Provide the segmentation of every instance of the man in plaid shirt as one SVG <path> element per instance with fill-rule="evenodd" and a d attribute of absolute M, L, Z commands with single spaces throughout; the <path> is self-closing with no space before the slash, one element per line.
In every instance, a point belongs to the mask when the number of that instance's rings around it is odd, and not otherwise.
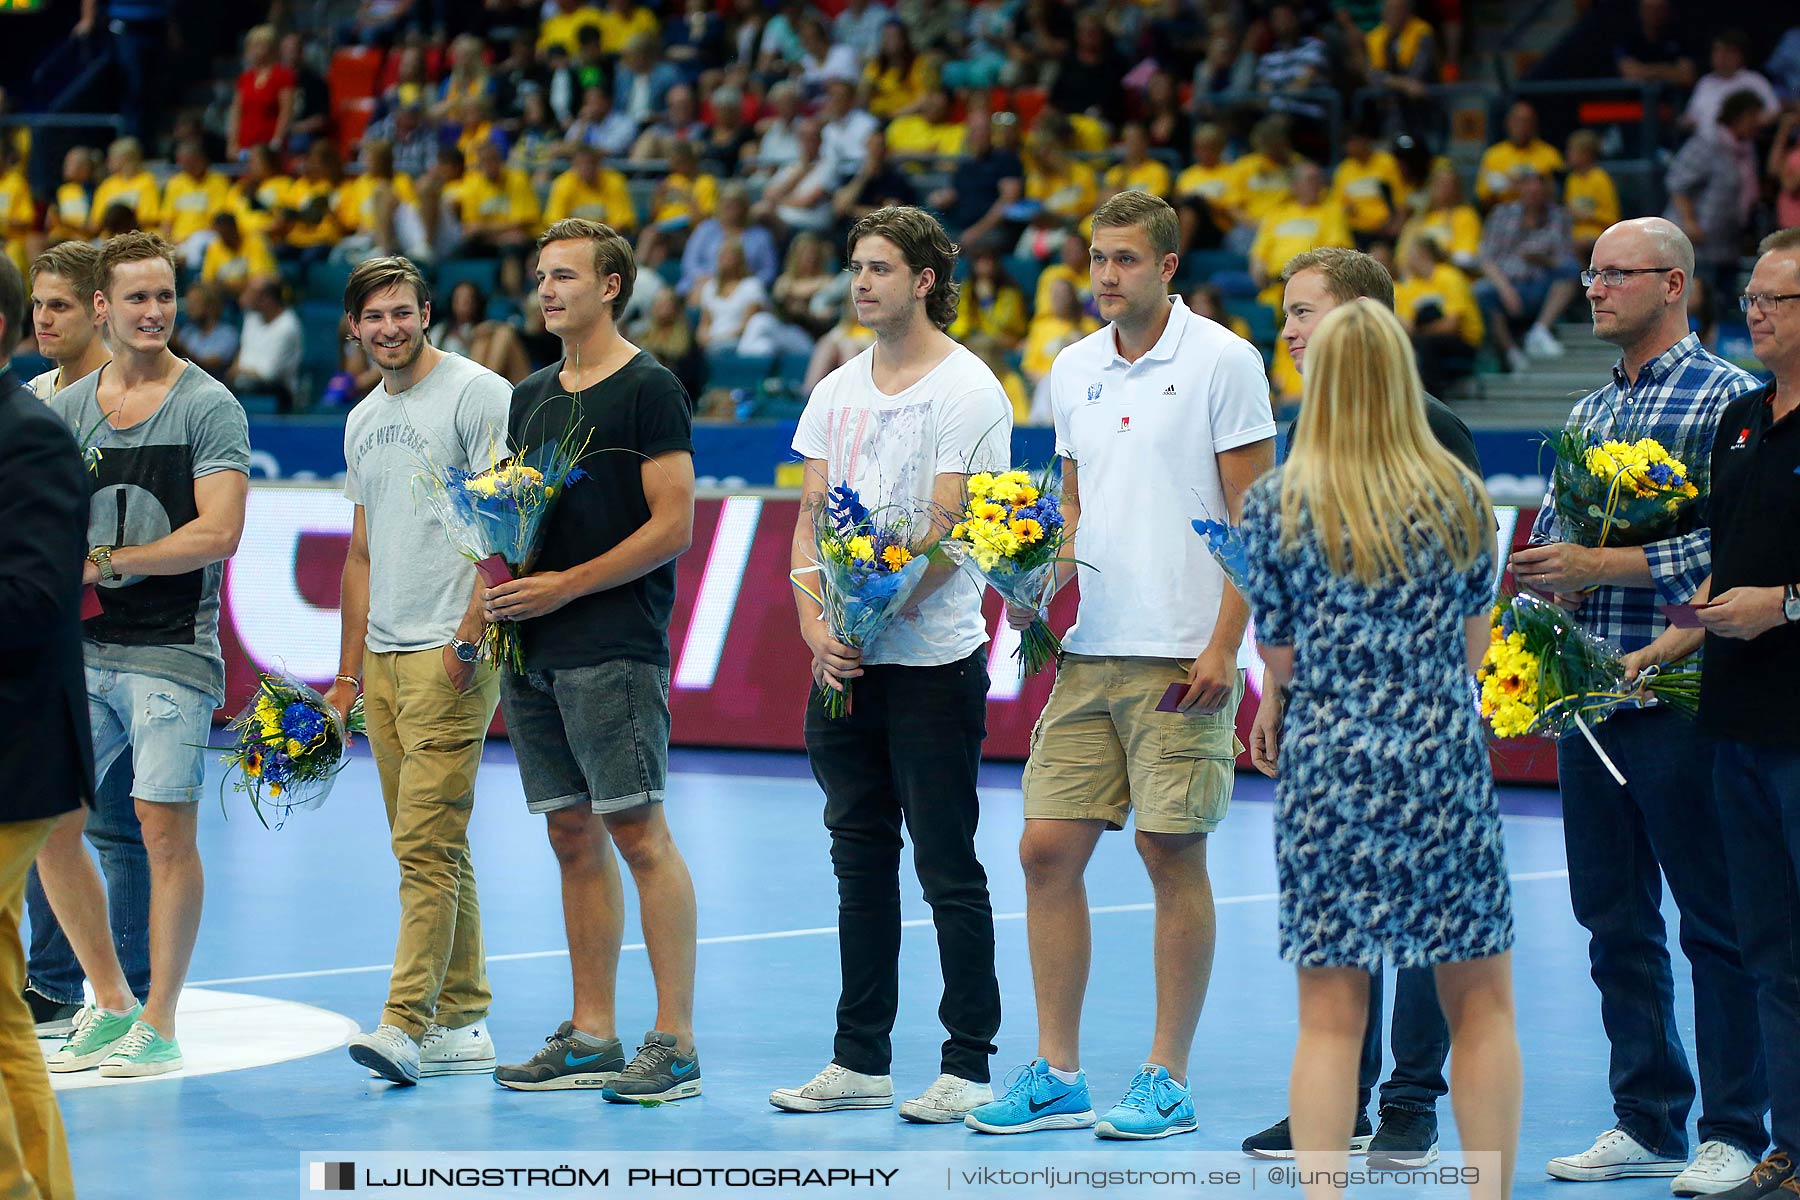
<path fill-rule="evenodd" d="M 1668 707 L 1621 710 L 1592 731 L 1628 782 L 1618 785 L 1579 731 L 1561 740 L 1557 758 L 1574 915 L 1589 933 L 1591 974 L 1601 993 L 1601 1016 L 1611 1047 L 1610 1076 L 1617 1124 L 1587 1151 L 1550 1160 L 1548 1174 L 1570 1181 L 1672 1175 L 1675 1195 L 1723 1192 L 1747 1178 L 1768 1142 L 1763 1118 L 1769 1099 L 1761 1057 L 1755 986 L 1739 955 L 1712 785 L 1713 744 L 1691 719 Z M 1676 226 L 1658 217 L 1614 224 L 1596 243 L 1585 282 L 1596 336 L 1623 351 L 1610 382 L 1577 404 L 1570 423 L 1597 428 L 1605 436 L 1653 437 L 1692 472 L 1704 498 L 1686 511 L 1672 536 L 1645 546 L 1592 548 L 1562 540 L 1553 491 L 1545 497 L 1528 548 L 1512 555 L 1511 568 L 1519 586 L 1554 597 L 1576 613 L 1583 626 L 1624 652 L 1642 648 L 1668 625 L 1656 606 L 1689 602 L 1711 569 L 1704 496 L 1713 439 L 1726 403 L 1758 386 L 1757 379 L 1706 351 L 1687 327 L 1687 290 L 1695 266 L 1693 245 Z M 1688 1162 L 1686 1120 L 1696 1089 L 1678 1032 L 1660 902 L 1661 870 L 1681 912 L 1680 942 L 1692 967 L 1701 1110 L 1698 1154 Z"/>

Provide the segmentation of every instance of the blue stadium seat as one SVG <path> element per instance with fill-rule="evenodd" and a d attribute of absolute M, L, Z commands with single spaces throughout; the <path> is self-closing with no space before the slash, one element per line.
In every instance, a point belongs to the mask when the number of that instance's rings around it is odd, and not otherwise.
<path fill-rule="evenodd" d="M 1223 250 L 1194 251 L 1182 259 L 1178 279 L 1183 290 L 1212 281 L 1219 272 L 1245 272 L 1248 266 L 1243 255 Z"/>
<path fill-rule="evenodd" d="M 775 366 L 774 357 L 769 355 L 741 356 L 736 350 L 726 347 L 707 351 L 708 373 L 708 387 L 729 390 L 743 389 L 758 390 Z"/>
<path fill-rule="evenodd" d="M 1039 277 L 1043 270 L 1043 264 L 1036 259 L 1029 256 L 1011 256 L 1003 259 L 1003 265 L 1007 273 L 1020 288 L 1028 302 L 1034 297 Z"/>
<path fill-rule="evenodd" d="M 303 298 L 309 300 L 330 301 L 341 306 L 345 287 L 354 268 L 352 264 L 328 259 L 314 264 L 307 268 L 304 281 Z"/>
<path fill-rule="evenodd" d="M 331 376 L 338 371 L 340 364 L 339 321 L 343 314 L 341 301 L 303 300 L 296 307 L 303 333 L 302 374 L 306 377 L 302 386 L 296 389 L 297 407 L 307 407 L 321 393 Z"/>
<path fill-rule="evenodd" d="M 663 260 L 656 268 L 657 273 L 661 279 L 671 287 L 679 286 L 682 270 L 682 262 L 679 256 L 671 256 Z"/>
<path fill-rule="evenodd" d="M 1214 273 L 1211 280 L 1228 300 L 1255 297 L 1259 290 L 1250 274 L 1244 270 L 1222 270 Z"/>
<path fill-rule="evenodd" d="M 237 398 L 246 414 L 255 415 L 276 415 L 280 412 L 278 398 L 272 393 L 251 391 L 239 394 Z"/>
<path fill-rule="evenodd" d="M 1240 299 L 1227 300 L 1226 309 L 1230 315 L 1241 317 L 1249 327 L 1251 341 L 1260 346 L 1271 346 L 1278 332 L 1273 311 L 1266 305 L 1254 299 Z"/>
<path fill-rule="evenodd" d="M 774 370 L 775 376 L 789 386 L 797 394 L 801 389 L 811 362 L 811 353 L 784 353 L 777 361 Z"/>
<path fill-rule="evenodd" d="M 465 280 L 472 280 L 488 296 L 494 295 L 498 288 L 500 263 L 498 259 L 448 259 L 438 266 L 433 294 L 441 298 L 440 303 L 447 306 L 452 292 L 459 283 Z"/>

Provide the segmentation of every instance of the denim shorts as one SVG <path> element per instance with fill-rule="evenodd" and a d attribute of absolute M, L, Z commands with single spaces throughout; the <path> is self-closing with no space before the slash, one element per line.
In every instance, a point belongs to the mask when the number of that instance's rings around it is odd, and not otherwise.
<path fill-rule="evenodd" d="M 157 676 L 85 667 L 96 776 L 101 779 L 128 745 L 131 749 L 133 770 L 132 798 L 146 802 L 183 803 L 198 801 L 204 778 L 211 722 L 216 706 L 210 698 L 196 689 Z"/>
<path fill-rule="evenodd" d="M 503 673 L 501 695 L 507 731 L 513 746 L 530 812 L 545 813 L 585 805 L 594 813 L 610 813 L 664 801 L 670 736 L 669 667 L 624 658 L 584 667 Z"/>

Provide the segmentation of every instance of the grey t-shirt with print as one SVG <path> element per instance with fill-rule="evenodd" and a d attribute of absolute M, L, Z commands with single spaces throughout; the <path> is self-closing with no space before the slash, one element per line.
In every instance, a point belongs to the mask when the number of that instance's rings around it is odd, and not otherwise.
<path fill-rule="evenodd" d="M 194 480 L 228 470 L 248 475 L 250 449 L 245 411 L 226 387 L 190 361 L 176 378 L 162 404 L 148 417 L 125 430 L 106 426 L 96 395 L 101 382 L 116 366 L 110 363 L 57 393 L 48 404 L 78 435 L 93 429 L 102 453 L 91 472 L 90 546 L 143 546 L 159 540 L 198 518 Z M 218 634 L 223 561 L 193 571 L 167 576 L 124 576 L 99 586 L 102 612 L 85 623 L 86 663 L 93 668 L 150 675 L 198 689 L 218 705 L 224 698 L 225 672 Z"/>
<path fill-rule="evenodd" d="M 349 413 L 345 438 L 345 496 L 363 506 L 370 558 L 369 607 L 366 646 L 372 652 L 414 652 L 448 644 L 468 606 L 475 581 L 474 565 L 449 542 L 446 532 L 425 501 L 419 477 L 424 471 L 452 466 L 481 471 L 507 457 L 506 434 L 512 387 L 502 377 L 459 355 L 448 353 L 426 376 L 401 394 L 389 394 L 380 383 Z"/>

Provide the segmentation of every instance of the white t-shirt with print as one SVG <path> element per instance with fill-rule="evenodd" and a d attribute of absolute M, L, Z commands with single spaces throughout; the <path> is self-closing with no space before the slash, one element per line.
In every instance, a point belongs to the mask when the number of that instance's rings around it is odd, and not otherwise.
<path fill-rule="evenodd" d="M 1080 560 L 1078 621 L 1062 642 L 1068 652 L 1086 655 L 1192 658 L 1211 640 L 1225 586 L 1223 573 L 1190 523 L 1195 516 L 1230 519 L 1216 454 L 1274 437 L 1276 429 L 1261 355 L 1251 344 L 1215 322 L 1191 312 L 1179 297 L 1170 297 L 1171 316 L 1155 347 L 1133 364 L 1119 356 L 1111 323 L 1058 353 L 1049 376 L 1058 455 L 1076 462 L 1080 511 L 1073 555 Z"/>
<path fill-rule="evenodd" d="M 824 461 L 829 486 L 849 485 L 872 512 L 890 504 L 928 521 L 936 475 L 1004 471 L 1010 462 L 1011 404 L 997 378 L 978 357 L 960 345 L 917 383 L 892 396 L 878 391 L 872 375 L 874 345 L 828 375 L 816 386 L 799 421 L 791 448 L 803 458 Z M 967 572 L 961 572 L 922 602 L 915 614 L 898 618 L 862 650 L 867 665 L 941 666 L 966 658 L 987 640 L 981 611 L 982 585 Z"/>

